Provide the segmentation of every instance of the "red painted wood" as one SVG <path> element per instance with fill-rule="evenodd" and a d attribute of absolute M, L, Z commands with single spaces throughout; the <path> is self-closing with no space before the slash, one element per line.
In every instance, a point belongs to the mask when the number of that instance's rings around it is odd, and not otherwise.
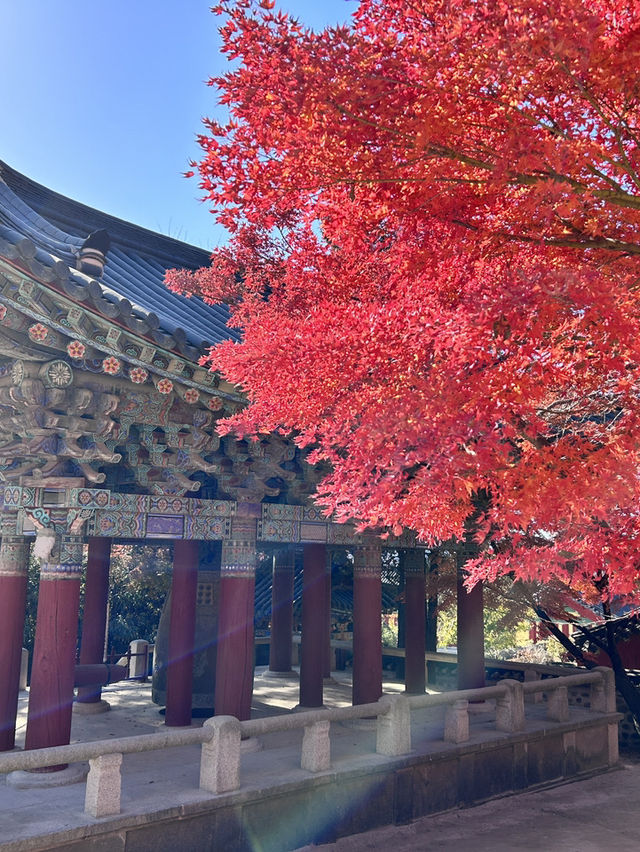
<path fill-rule="evenodd" d="M 80 584 L 80 574 L 63 578 L 51 578 L 41 574 L 31 680 L 25 749 L 33 749 L 68 744 L 70 740 L 79 606 Z"/>
<path fill-rule="evenodd" d="M 89 537 L 88 546 L 80 656 L 80 664 L 98 664 L 103 662 L 109 586 L 109 576 L 111 545 L 111 540 L 106 538 Z M 101 698 L 101 687 L 96 685 L 78 688 L 76 700 L 81 703 L 98 703 Z"/>
<path fill-rule="evenodd" d="M 191 722 L 192 706 L 193 662 L 194 655 L 198 557 L 198 541 L 175 540 L 174 546 L 167 670 L 167 686 L 165 720 L 166 726 L 189 726 Z"/>
<path fill-rule="evenodd" d="M 328 679 L 331 675 L 331 620 L 331 561 L 329 557 L 328 563 L 325 567 L 325 588 L 324 611 L 323 615 L 324 621 L 324 646 L 323 669 L 323 677 Z"/>
<path fill-rule="evenodd" d="M 459 570 L 457 581 L 457 629 L 458 689 L 482 688 L 485 684 L 484 647 L 483 606 L 483 594 L 482 583 L 478 583 L 471 592 L 467 592 L 463 584 L 465 577 L 463 572 Z"/>
<path fill-rule="evenodd" d="M 426 620 L 425 599 L 425 575 L 407 572 L 405 579 L 405 691 L 412 694 L 424 693 L 426 684 L 425 661 L 425 624 Z"/>
<path fill-rule="evenodd" d="M 255 575 L 239 576 L 226 576 L 223 570 L 220 583 L 220 592 L 218 634 L 218 646 L 216 666 L 215 715 L 231 715 L 241 720 L 250 719 L 253 678 L 254 652 L 254 621 Z"/>
<path fill-rule="evenodd" d="M 381 577 L 356 572 L 354 577 L 353 652 L 353 682 L 352 701 L 353 705 L 376 702 L 382 694 L 382 653 L 381 630 Z"/>
<path fill-rule="evenodd" d="M 304 544 L 303 560 L 302 636 L 301 641 L 300 690 L 299 704 L 303 707 L 320 707 L 323 703 L 323 679 L 326 633 L 326 570 L 325 566 L 326 554 L 325 544 Z"/>
<path fill-rule="evenodd" d="M 0 691 L 0 751 L 12 750 L 15 744 L 15 730 L 19 685 L 27 583 L 26 573 L 22 576 L 0 576 L 0 670 L 3 674 L 2 679 L 3 685 Z"/>
<path fill-rule="evenodd" d="M 273 672 L 291 672 L 292 656 L 294 558 L 294 548 L 287 548 L 277 552 L 274 558 L 272 586 L 272 607 L 269 670 Z"/>

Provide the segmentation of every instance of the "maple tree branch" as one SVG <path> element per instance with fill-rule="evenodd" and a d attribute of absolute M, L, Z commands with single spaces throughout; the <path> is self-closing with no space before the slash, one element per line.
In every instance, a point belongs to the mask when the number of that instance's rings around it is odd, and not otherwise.
<path fill-rule="evenodd" d="M 608 183 L 616 192 L 624 194 L 624 190 L 622 186 L 615 180 L 592 164 L 589 164 L 587 168 L 593 175 Z"/>
<path fill-rule="evenodd" d="M 618 127 L 616 130 L 616 140 L 620 154 L 623 159 L 626 166 L 625 171 L 637 186 L 640 188 L 640 178 L 635 170 L 631 165 L 626 154 L 622 141 Z M 638 144 L 634 134 L 631 134 L 637 146 Z"/>
<path fill-rule="evenodd" d="M 534 611 L 542 621 L 545 627 L 553 636 L 569 653 L 572 657 L 580 662 L 587 668 L 594 668 L 597 664 L 588 659 L 582 652 L 558 627 L 554 621 L 542 607 L 538 605 L 533 606 Z"/>
<path fill-rule="evenodd" d="M 559 238 L 540 236 L 515 235 L 504 232 L 500 232 L 496 235 L 511 241 L 520 241 L 535 244 L 541 244 L 566 248 L 589 249 L 602 249 L 610 251 L 621 252 L 632 255 L 640 254 L 640 245 L 633 243 L 624 242 L 604 237 L 592 239 L 587 237 L 581 240 L 566 238 Z"/>
<path fill-rule="evenodd" d="M 590 92 L 585 83 L 579 80 L 567 66 L 565 62 L 562 60 L 557 52 L 549 54 L 554 60 L 560 69 L 571 81 L 577 89 L 586 99 L 609 129 L 614 133 L 616 125 L 606 116 L 603 110 L 603 105 L 613 113 L 618 121 L 620 117 L 614 113 L 616 112 L 606 104 L 601 105 L 592 93 Z"/>

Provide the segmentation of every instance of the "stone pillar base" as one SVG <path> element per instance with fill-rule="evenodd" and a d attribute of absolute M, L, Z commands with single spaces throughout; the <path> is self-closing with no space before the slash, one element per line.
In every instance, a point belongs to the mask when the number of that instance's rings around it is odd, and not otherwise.
<path fill-rule="evenodd" d="M 73 713 L 77 715 L 92 715 L 107 712 L 112 708 L 108 701 L 102 699 L 96 702 L 84 702 L 74 701 L 73 708 Z"/>
<path fill-rule="evenodd" d="M 8 773 L 6 777 L 6 783 L 17 789 L 25 789 L 64 786 L 84 781 L 88 773 L 88 766 L 85 762 L 68 765 L 65 769 L 50 772 L 17 770 Z"/>
<path fill-rule="evenodd" d="M 307 706 L 298 704 L 291 708 L 291 712 L 297 713 L 300 712 L 305 712 L 313 710 L 318 710 L 327 709 L 327 705 L 323 704 L 316 706 Z"/>
<path fill-rule="evenodd" d="M 259 676 L 266 679 L 273 678 L 299 680 L 299 672 L 293 670 L 286 671 L 276 671 L 266 670 Z"/>

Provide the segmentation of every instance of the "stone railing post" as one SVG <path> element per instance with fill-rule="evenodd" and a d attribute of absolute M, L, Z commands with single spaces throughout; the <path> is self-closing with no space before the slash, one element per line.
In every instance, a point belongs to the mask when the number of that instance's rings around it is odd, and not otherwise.
<path fill-rule="evenodd" d="M 405 695 L 397 695 L 382 697 L 378 703 L 383 711 L 377 718 L 377 729 L 376 752 L 387 756 L 396 756 L 410 753 L 412 749 L 411 740 L 411 711 L 409 701 Z M 384 707 L 389 707 L 388 711 L 384 712 Z"/>
<path fill-rule="evenodd" d="M 524 682 L 537 682 L 541 680 L 541 677 L 540 673 L 530 669 L 526 669 L 524 672 Z M 541 692 L 533 692 L 525 696 L 525 701 L 532 703 L 539 703 L 543 697 Z"/>
<path fill-rule="evenodd" d="M 301 768 L 310 772 L 320 772 L 330 768 L 330 738 L 329 734 L 330 723 L 327 719 L 305 726 L 302 745 Z"/>
<path fill-rule="evenodd" d="M 600 674 L 601 678 L 591 684 L 590 697 L 591 711 L 605 713 L 615 713 L 617 708 L 615 678 L 613 670 L 608 667 L 597 667 L 594 671 Z M 610 766 L 616 765 L 619 760 L 618 722 L 608 724 L 608 761 Z"/>
<path fill-rule="evenodd" d="M 129 647 L 130 651 L 129 668 L 128 677 L 136 679 L 146 679 L 148 675 L 149 653 L 149 643 L 145 640 L 137 639 L 131 641 Z"/>
<path fill-rule="evenodd" d="M 202 744 L 200 774 L 200 788 L 213 793 L 229 792 L 240 788 L 240 757 L 241 729 L 240 722 L 233 716 L 216 716 L 205 721 L 203 727 L 212 733 L 210 739 Z"/>
<path fill-rule="evenodd" d="M 547 692 L 547 718 L 552 721 L 563 722 L 569 720 L 569 712 L 568 691 L 567 687 L 561 686 Z"/>
<path fill-rule="evenodd" d="M 595 712 L 606 713 L 611 713 L 616 712 L 616 703 L 615 678 L 613 670 L 607 667 L 598 667 L 593 670 L 601 675 L 601 679 L 595 681 L 591 684 L 590 697 L 590 702 L 591 710 Z"/>
<path fill-rule="evenodd" d="M 447 742 L 458 743 L 469 741 L 469 721 L 468 706 L 469 702 L 466 700 L 456 700 L 453 704 L 448 706 L 446 711 L 443 740 Z"/>
<path fill-rule="evenodd" d="M 120 813 L 121 791 L 121 773 L 122 753 L 113 753 L 92 758 L 89 762 L 90 768 L 86 783 L 85 804 L 85 812 L 96 818 L 113 815 Z"/>
<path fill-rule="evenodd" d="M 498 697 L 496 701 L 496 726 L 497 730 L 505 732 L 514 733 L 523 730 L 525 726 L 524 695 L 523 686 L 521 682 L 510 679 L 503 679 L 499 684 L 508 688 L 506 693 L 502 696 Z"/>

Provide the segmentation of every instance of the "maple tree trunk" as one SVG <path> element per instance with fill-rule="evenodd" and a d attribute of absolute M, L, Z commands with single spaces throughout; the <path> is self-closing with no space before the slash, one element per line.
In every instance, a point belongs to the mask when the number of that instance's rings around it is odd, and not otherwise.
<path fill-rule="evenodd" d="M 640 693 L 625 669 L 617 647 L 614 627 L 608 602 L 603 602 L 602 606 L 605 619 L 605 627 L 607 635 L 607 650 L 615 676 L 616 686 L 632 714 L 636 731 L 640 734 Z"/>
<path fill-rule="evenodd" d="M 607 605 L 603 604 L 607 637 L 606 643 L 602 642 L 588 629 L 579 625 L 579 629 L 589 637 L 593 643 L 608 654 L 614 673 L 616 688 L 624 700 L 632 715 L 635 728 L 640 734 L 640 692 L 629 676 L 622 663 L 615 640 L 615 634 L 610 611 Z M 543 609 L 534 606 L 534 611 L 543 622 L 546 628 L 576 661 L 587 668 L 595 668 L 597 664 L 585 656 L 580 648 L 567 636 L 563 633 Z"/>

